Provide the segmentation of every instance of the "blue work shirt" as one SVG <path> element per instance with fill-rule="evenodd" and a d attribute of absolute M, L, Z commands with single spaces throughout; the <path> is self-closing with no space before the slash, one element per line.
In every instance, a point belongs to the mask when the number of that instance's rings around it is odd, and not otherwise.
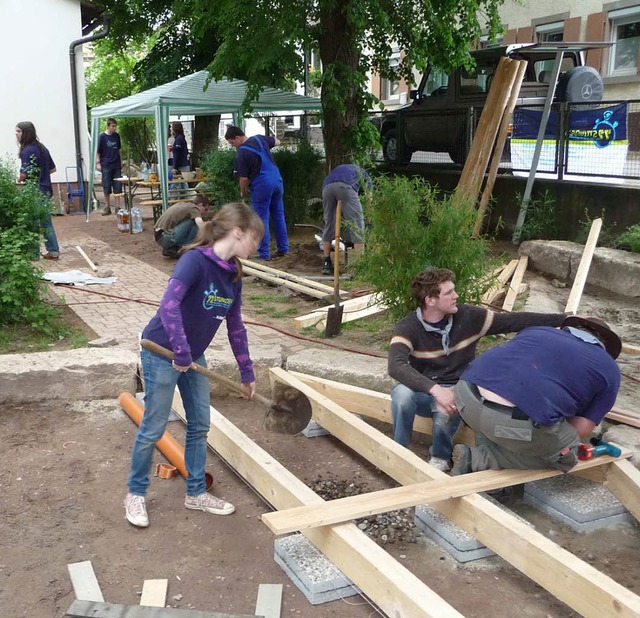
<path fill-rule="evenodd" d="M 120 166 L 120 159 L 121 141 L 119 133 L 115 132 L 112 134 L 102 133 L 99 137 L 97 152 L 98 154 L 101 167 L 108 169 L 118 167 Z"/>
<path fill-rule="evenodd" d="M 371 189 L 372 187 L 372 182 L 370 177 L 364 169 L 354 164 L 343 164 L 337 166 L 328 174 L 323 183 L 323 188 L 330 184 L 340 182 L 350 185 L 358 193 L 364 185 Z"/>

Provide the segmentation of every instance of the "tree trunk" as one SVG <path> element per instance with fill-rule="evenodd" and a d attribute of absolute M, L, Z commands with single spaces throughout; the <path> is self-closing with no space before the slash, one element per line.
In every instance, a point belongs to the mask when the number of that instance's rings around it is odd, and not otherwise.
<path fill-rule="evenodd" d="M 194 168 L 200 165 L 200 161 L 207 151 L 218 146 L 218 133 L 221 116 L 219 115 L 195 116 L 191 161 Z"/>
<path fill-rule="evenodd" d="M 359 85 L 355 77 L 359 69 L 359 53 L 352 43 L 356 40 L 354 29 L 347 19 L 347 10 L 350 0 L 337 0 L 330 9 L 321 11 L 320 18 L 322 32 L 319 38 L 319 51 L 323 66 L 324 79 L 322 85 L 321 98 L 324 116 L 323 132 L 324 136 L 327 168 L 329 170 L 342 163 L 350 162 L 352 151 L 350 145 L 351 134 L 357 126 L 362 113 L 367 110 L 360 110 Z"/>

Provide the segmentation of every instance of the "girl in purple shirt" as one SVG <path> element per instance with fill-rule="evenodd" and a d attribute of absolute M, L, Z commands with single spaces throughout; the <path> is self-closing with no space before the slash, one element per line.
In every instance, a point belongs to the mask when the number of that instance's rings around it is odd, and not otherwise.
<path fill-rule="evenodd" d="M 125 507 L 126 519 L 135 526 L 144 527 L 149 525 L 145 502 L 153 451 L 164 431 L 170 413 L 175 386 L 179 389 L 186 413 L 185 466 L 187 471 L 185 507 L 226 516 L 234 512 L 234 506 L 206 492 L 205 472 L 207 437 L 210 425 L 210 390 L 208 378 L 190 369 L 196 364 L 206 367 L 204 352 L 214 337 L 222 320 L 226 320 L 229 342 L 237 361 L 247 398 L 251 399 L 255 392 L 255 378 L 249 352 L 246 332 L 241 315 L 242 268 L 239 258 L 246 258 L 255 251 L 264 233 L 263 221 L 245 204 L 232 203 L 226 205 L 200 229 L 194 243 L 184 248 L 173 272 L 158 311 L 144 330 L 141 336 L 175 352 L 173 362 L 146 349 L 141 350 L 142 369 L 145 389 L 145 413 L 134 441 Z"/>

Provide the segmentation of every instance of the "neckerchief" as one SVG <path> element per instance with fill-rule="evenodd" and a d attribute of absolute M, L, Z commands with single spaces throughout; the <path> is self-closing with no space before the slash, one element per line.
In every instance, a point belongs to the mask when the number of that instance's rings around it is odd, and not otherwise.
<path fill-rule="evenodd" d="M 434 332 L 441 335 L 441 342 L 445 355 L 449 356 L 449 334 L 452 327 L 453 318 L 453 314 L 448 316 L 447 323 L 444 328 L 438 328 L 431 325 L 423 319 L 421 307 L 418 307 L 416 311 L 417 318 L 427 332 Z"/>

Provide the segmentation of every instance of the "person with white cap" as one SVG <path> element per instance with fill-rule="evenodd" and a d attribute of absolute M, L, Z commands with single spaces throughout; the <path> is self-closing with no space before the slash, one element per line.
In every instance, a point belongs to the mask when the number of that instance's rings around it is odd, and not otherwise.
<path fill-rule="evenodd" d="M 453 450 L 453 475 L 489 469 L 505 469 L 554 468 L 567 472 L 578 463 L 577 453 L 581 438 L 587 437 L 613 406 L 620 386 L 620 370 L 615 361 L 622 348 L 621 340 L 602 319 L 570 316 L 563 321 L 561 328 L 535 327 L 523 329 L 513 340 L 489 350 L 475 359 L 464 372 L 454 390 L 456 406 L 464 422 L 476 431 L 476 446 L 456 445 Z"/>

